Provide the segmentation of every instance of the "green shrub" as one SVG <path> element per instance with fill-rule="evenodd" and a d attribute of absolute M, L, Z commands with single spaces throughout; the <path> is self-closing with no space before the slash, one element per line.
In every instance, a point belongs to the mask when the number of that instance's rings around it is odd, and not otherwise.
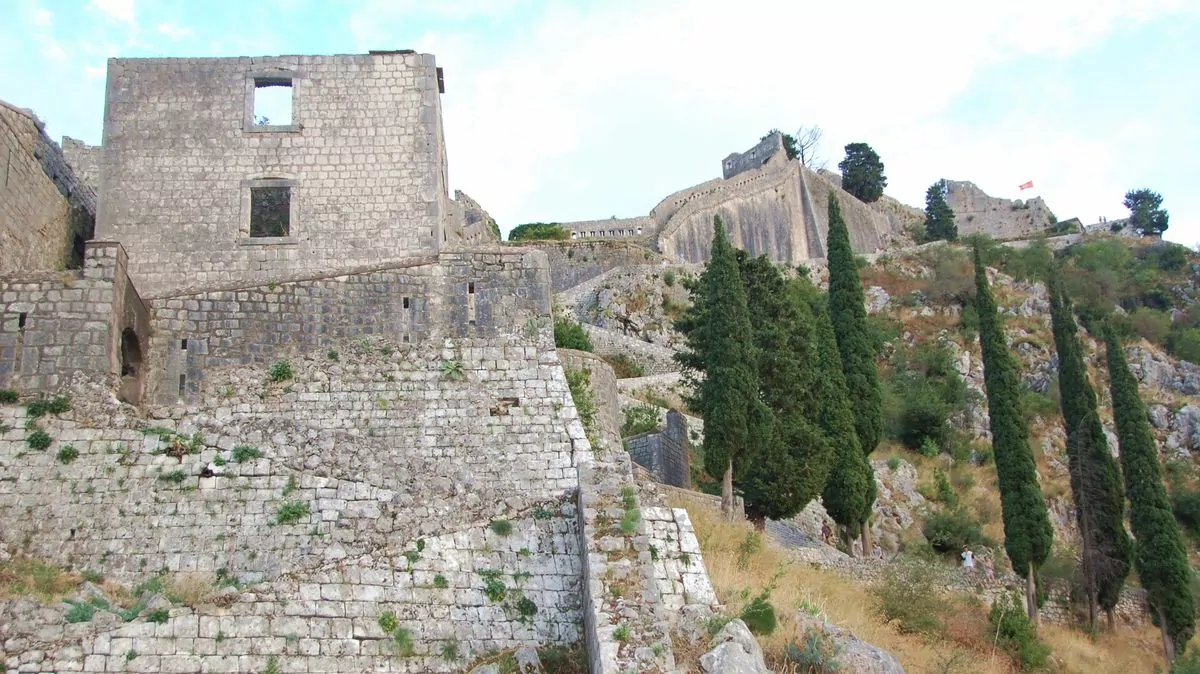
<path fill-rule="evenodd" d="M 629 628 L 625 625 L 620 625 L 613 631 L 613 638 L 617 641 L 622 643 L 628 641 L 631 635 Z"/>
<path fill-rule="evenodd" d="M 670 287 L 675 285 L 675 271 L 669 269 L 664 272 L 663 279 L 665 284 Z"/>
<path fill-rule="evenodd" d="M 939 502 L 950 508 L 956 508 L 959 503 L 959 498 L 957 493 L 952 486 L 945 472 L 939 468 L 935 470 L 935 481 L 936 497 Z"/>
<path fill-rule="evenodd" d="M 1188 490 L 1172 492 L 1172 505 L 1175 516 L 1181 525 L 1194 535 L 1200 535 L 1200 492 Z"/>
<path fill-rule="evenodd" d="M 570 240 L 570 232 L 558 223 L 533 222 L 518 225 L 509 230 L 509 242 L 540 240 Z"/>
<path fill-rule="evenodd" d="M 65 616 L 66 623 L 81 623 L 91 621 L 97 608 L 90 603 L 67 600 L 69 601 L 64 602 L 71 606 Z"/>
<path fill-rule="evenodd" d="M 276 522 L 279 524 L 293 524 L 308 517 L 310 513 L 309 503 L 297 501 L 292 501 L 286 503 L 279 508 L 277 512 Z"/>
<path fill-rule="evenodd" d="M 39 428 L 35 428 L 26 438 L 27 445 L 32 449 L 41 451 L 47 449 L 52 443 L 52 438 L 47 432 Z"/>
<path fill-rule="evenodd" d="M 19 399 L 18 393 L 16 391 L 9 389 L 0 389 L 0 404 L 16 404 Z"/>
<path fill-rule="evenodd" d="M 658 420 L 659 414 L 659 408 L 648 405 L 637 405 L 624 409 L 624 419 L 621 429 L 621 438 L 627 438 L 647 432 L 658 430 L 659 426 Z"/>
<path fill-rule="evenodd" d="M 394 612 L 387 611 L 381 614 L 377 621 L 381 629 L 385 633 L 390 634 L 394 632 L 399 625 L 398 620 Z"/>
<path fill-rule="evenodd" d="M 235 462 L 240 463 L 250 460 L 260 458 L 264 455 L 258 448 L 247 445 L 236 445 L 232 451 L 232 458 Z"/>
<path fill-rule="evenodd" d="M 407 657 L 412 655 L 414 651 L 414 644 L 412 634 L 410 630 L 406 628 L 399 627 L 392 633 L 393 645 L 397 654 L 401 657 Z"/>
<path fill-rule="evenodd" d="M 507 537 L 511 535 L 513 531 L 513 526 L 510 521 L 503 519 L 499 519 L 494 521 L 489 525 L 489 529 L 498 536 Z"/>
<path fill-rule="evenodd" d="M 1164 345 L 1171 331 L 1172 323 L 1169 312 L 1144 307 L 1140 307 L 1130 314 L 1129 318 L 1133 331 L 1142 338 L 1153 344 Z"/>
<path fill-rule="evenodd" d="M 773 633 L 777 625 L 776 611 L 770 601 L 767 593 L 763 593 L 751 600 L 743 609 L 739 617 L 755 635 L 766 636 Z"/>
<path fill-rule="evenodd" d="M 180 484 L 187 479 L 187 474 L 181 470 L 177 470 L 158 475 L 159 480 L 173 483 L 174 484 Z"/>
<path fill-rule="evenodd" d="M 795 643 L 789 643 L 786 648 L 786 656 L 789 662 L 794 663 L 799 666 L 798 672 L 802 672 L 806 674 L 832 674 L 840 671 L 841 665 L 836 658 L 840 655 L 840 648 L 821 631 L 809 626 L 804 635 L 802 647 L 797 647 Z"/>
<path fill-rule="evenodd" d="M 1200 364 L 1200 329 L 1194 328 L 1174 329 L 1168 339 L 1168 348 L 1173 355 L 1180 359 L 1195 363 Z"/>
<path fill-rule="evenodd" d="M 61 447 L 57 454 L 57 460 L 64 465 L 69 464 L 75 460 L 79 455 L 78 450 L 69 444 Z"/>
<path fill-rule="evenodd" d="M 444 589 L 448 588 L 448 581 L 445 576 L 441 574 L 437 574 L 433 579 L 433 587 L 437 589 Z"/>
<path fill-rule="evenodd" d="M 441 647 L 440 652 L 442 659 L 447 662 L 454 662 L 460 659 L 460 649 L 458 639 L 451 639 L 443 644 Z"/>
<path fill-rule="evenodd" d="M 1170 674 L 1200 674 L 1200 648 L 1193 647 L 1180 656 L 1175 662 L 1170 670 Z"/>
<path fill-rule="evenodd" d="M 983 535 L 981 525 L 964 508 L 948 508 L 937 512 L 928 517 L 922 529 L 923 534 L 935 551 L 943 553 L 960 553 L 964 547 L 980 547 L 992 543 Z"/>
<path fill-rule="evenodd" d="M 872 587 L 877 612 L 884 621 L 895 624 L 902 633 L 933 635 L 941 631 L 943 625 L 941 617 L 947 612 L 947 605 L 940 595 L 940 583 L 936 575 L 935 566 L 924 560 L 914 559 L 905 559 L 890 565 L 884 579 Z"/>
<path fill-rule="evenodd" d="M 169 610 L 165 608 L 158 608 L 147 614 L 145 621 L 159 624 L 163 624 L 167 622 L 169 618 Z"/>
<path fill-rule="evenodd" d="M 463 379 L 465 375 L 464 366 L 461 360 L 443 360 L 440 366 L 441 373 L 446 380 L 457 381 Z"/>
<path fill-rule="evenodd" d="M 999 599 L 993 605 L 989 614 L 989 620 L 997 640 L 997 644 L 1012 655 L 1020 664 L 1023 670 L 1039 669 L 1047 664 L 1051 650 L 1048 646 L 1037 639 L 1035 627 L 1030 621 L 1024 609 L 1024 601 L 1017 598 L 1016 594 L 1010 594 L 1005 598 Z"/>
<path fill-rule="evenodd" d="M 639 523 L 641 519 L 641 514 L 639 509 L 630 509 L 625 512 L 619 526 L 623 534 L 627 535 L 631 535 L 636 532 Z"/>
<path fill-rule="evenodd" d="M 595 430 L 596 415 L 598 411 L 590 385 L 590 370 L 567 370 L 566 376 L 570 392 L 579 417 L 590 438 Z"/>
<path fill-rule="evenodd" d="M 484 594 L 492 602 L 500 602 L 504 600 L 507 592 L 507 586 L 500 580 L 501 572 L 493 569 L 487 569 L 476 572 L 484 581 Z"/>
<path fill-rule="evenodd" d="M 70 411 L 71 407 L 67 396 L 58 396 L 52 399 L 39 399 L 28 403 L 26 408 L 28 416 L 32 418 L 39 418 L 48 414 L 53 414 L 57 415 Z"/>
<path fill-rule="evenodd" d="M 556 348 L 564 348 L 590 352 L 595 350 L 587 334 L 580 323 L 565 317 L 557 317 L 554 322 L 554 336 Z"/>
<path fill-rule="evenodd" d="M 624 379 L 641 377 L 645 375 L 645 368 L 626 354 L 622 353 L 602 356 L 603 360 L 611 366 L 617 379 Z"/>
<path fill-rule="evenodd" d="M 293 372 L 291 364 L 286 360 L 280 360 L 271 365 L 268 371 L 269 380 L 273 382 L 282 382 L 293 378 Z"/>
<path fill-rule="evenodd" d="M 516 604 L 516 608 L 520 621 L 524 623 L 529 623 L 538 612 L 538 608 L 535 602 L 528 598 L 523 596 Z"/>

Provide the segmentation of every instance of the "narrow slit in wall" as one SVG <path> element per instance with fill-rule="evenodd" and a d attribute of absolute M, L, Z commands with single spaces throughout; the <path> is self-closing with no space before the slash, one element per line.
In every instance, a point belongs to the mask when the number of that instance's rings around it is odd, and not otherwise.
<path fill-rule="evenodd" d="M 185 394 L 186 386 L 186 375 L 182 374 L 179 377 L 178 395 L 182 396 Z"/>

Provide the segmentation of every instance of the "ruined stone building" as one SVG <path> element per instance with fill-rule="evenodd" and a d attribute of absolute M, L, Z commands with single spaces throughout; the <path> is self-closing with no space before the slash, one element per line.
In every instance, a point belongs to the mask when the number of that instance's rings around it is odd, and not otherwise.
<path fill-rule="evenodd" d="M 672 670 L 670 624 L 715 602 L 686 513 L 645 503 L 632 527 L 617 527 L 634 494 L 629 460 L 609 431 L 584 427 L 575 409 L 550 328 L 551 281 L 545 252 L 498 246 L 487 211 L 461 193 L 448 196 L 441 102 L 446 82 L 432 55 L 392 50 L 361 55 L 109 60 L 102 144 L 93 148 L 67 138 L 60 150 L 28 112 L 0 106 L 5 161 L 0 181 L 0 388 L 18 393 L 22 404 L 0 403 L 0 548 L 132 587 L 154 577 L 167 584 L 202 577 L 212 590 L 188 605 L 157 594 L 121 611 L 98 607 L 92 620 L 67 622 L 66 606 L 0 601 L 0 661 L 9 671 L 166 672 L 310 671 L 458 671 L 487 652 L 526 646 L 583 643 L 593 672 Z M 28 402 L 62 395 L 70 409 L 38 414 Z"/>

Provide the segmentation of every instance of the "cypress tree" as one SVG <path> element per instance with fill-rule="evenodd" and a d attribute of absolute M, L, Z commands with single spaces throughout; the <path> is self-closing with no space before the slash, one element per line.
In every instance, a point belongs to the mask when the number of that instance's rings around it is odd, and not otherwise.
<path fill-rule="evenodd" d="M 823 379 L 819 388 L 820 396 L 819 422 L 832 448 L 833 453 L 831 470 L 822 495 L 822 501 L 828 513 L 846 532 L 848 541 L 861 529 L 865 529 L 871 513 L 875 496 L 875 483 L 871 466 L 859 444 L 854 422 L 853 412 L 830 317 L 825 306 L 813 306 L 816 322 L 819 357 Z M 869 555 L 869 548 L 863 547 L 864 556 Z"/>
<path fill-rule="evenodd" d="M 760 400 L 757 373 L 757 356 L 744 288 L 734 250 L 728 240 L 722 221 L 715 217 L 711 258 L 695 288 L 698 301 L 696 311 L 684 324 L 688 329 L 688 351 L 679 361 L 705 374 L 693 399 L 704 420 L 706 433 L 703 445 L 705 470 L 712 476 L 722 475 L 722 509 L 729 516 L 733 511 L 733 477 L 747 462 L 752 451 L 770 437 L 770 413 Z"/>
<path fill-rule="evenodd" d="M 977 310 L 991 432 L 1001 500 L 1006 552 L 1015 572 L 1026 578 L 1026 601 L 1029 618 L 1037 623 L 1036 572 L 1051 550 L 1053 533 L 1044 499 L 1037 481 L 1036 465 L 1028 439 L 1028 429 L 1020 409 L 1020 391 L 1014 359 L 1006 344 L 995 301 L 990 291 L 979 249 L 975 247 L 974 254 Z"/>
<path fill-rule="evenodd" d="M 876 366 L 876 354 L 867 332 L 865 299 L 847 228 L 835 194 L 831 191 L 829 196 L 828 215 L 828 263 L 830 276 L 828 310 L 840 356 L 859 446 L 867 457 L 876 448 L 882 436 L 884 424 L 881 393 Z M 869 527 L 864 520 L 862 529 L 864 553 L 871 549 Z M 870 506 L 874 501 L 874 482 L 873 473 L 869 461 L 865 464 L 870 475 Z"/>
<path fill-rule="evenodd" d="M 1057 270 L 1051 268 L 1048 280 L 1053 332 L 1057 350 L 1060 399 L 1067 436 L 1067 450 L 1070 479 L 1082 541 L 1082 568 L 1088 595 L 1090 627 L 1095 630 L 1098 606 L 1108 613 L 1110 627 L 1114 624 L 1113 612 L 1129 568 L 1131 543 L 1124 527 L 1124 497 L 1119 469 L 1108 448 L 1106 438 L 1097 411 L 1097 398 L 1088 378 L 1070 302 L 1058 280 Z"/>
<path fill-rule="evenodd" d="M 787 282 L 778 268 L 764 256 L 751 259 L 742 251 L 736 251 L 745 285 L 758 360 L 758 374 L 761 399 L 770 411 L 773 422 L 768 440 L 756 449 L 754 457 L 734 479 L 743 492 L 748 517 L 761 527 L 765 518 L 781 519 L 793 516 L 819 495 L 828 477 L 833 450 L 817 424 L 819 385 L 821 381 L 812 312 L 797 281 Z"/>
<path fill-rule="evenodd" d="M 1132 530 L 1136 541 L 1134 560 L 1142 586 L 1146 590 L 1152 621 L 1161 628 L 1165 657 L 1173 662 L 1183 651 L 1194 632 L 1196 613 L 1194 600 L 1190 590 L 1191 576 L 1185 544 L 1163 484 L 1156 443 L 1150 431 L 1146 407 L 1139 394 L 1137 381 L 1129 370 L 1121 339 L 1109 325 L 1105 330 L 1112 402 L 1126 492 L 1129 498 Z"/>
<path fill-rule="evenodd" d="M 926 198 L 926 204 L 925 241 L 943 240 L 954 241 L 958 236 L 958 231 L 953 210 L 949 206 L 945 196 L 947 183 L 943 178 L 927 189 Z"/>

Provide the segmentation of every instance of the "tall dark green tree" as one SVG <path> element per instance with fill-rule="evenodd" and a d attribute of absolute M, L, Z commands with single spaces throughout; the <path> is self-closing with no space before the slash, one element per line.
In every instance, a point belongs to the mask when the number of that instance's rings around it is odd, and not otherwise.
<path fill-rule="evenodd" d="M 868 143 L 857 142 L 845 146 L 845 158 L 837 165 L 842 175 L 842 188 L 865 203 L 872 203 L 882 197 L 887 181 L 884 171 L 884 165 L 879 156 Z"/>
<path fill-rule="evenodd" d="M 882 437 L 884 425 L 882 398 L 876 364 L 876 353 L 867 329 L 865 299 L 847 228 L 837 198 L 831 190 L 828 209 L 828 241 L 829 291 L 828 310 L 842 363 L 845 380 L 860 448 L 868 456 L 873 452 Z M 863 549 L 868 552 L 871 548 L 869 526 L 863 523 Z M 871 483 L 873 505 L 874 478 L 872 472 Z"/>
<path fill-rule="evenodd" d="M 1120 471 L 1110 452 L 1097 411 L 1097 398 L 1088 378 L 1070 301 L 1059 281 L 1057 270 L 1051 267 L 1048 280 L 1053 332 L 1057 350 L 1060 398 L 1067 439 L 1068 468 L 1083 549 L 1081 559 L 1083 574 L 1088 593 L 1090 627 L 1096 629 L 1097 608 L 1103 608 L 1108 614 L 1110 626 L 1114 624 L 1113 612 L 1129 569 L 1132 544 L 1124 527 L 1124 497 Z"/>
<path fill-rule="evenodd" d="M 958 231 L 953 210 L 949 206 L 945 196 L 947 187 L 947 182 L 943 179 L 933 184 L 926 192 L 926 205 L 925 240 L 930 241 L 940 240 L 955 241 L 958 237 Z"/>
<path fill-rule="evenodd" d="M 876 494 L 873 472 L 866 454 L 862 451 L 855 428 L 853 411 L 831 320 L 824 304 L 818 300 L 814 305 L 821 370 L 824 376 L 818 390 L 820 394 L 820 407 L 819 422 L 832 448 L 832 466 L 822 494 L 822 502 L 828 513 L 843 529 L 848 547 L 851 539 L 860 531 L 866 530 Z M 869 554 L 868 541 L 864 540 L 863 555 Z"/>
<path fill-rule="evenodd" d="M 757 350 L 736 254 L 727 237 L 722 221 L 717 217 L 714 221 L 714 232 L 711 257 L 696 287 L 694 315 L 683 322 L 683 327 L 688 328 L 688 350 L 679 360 L 686 366 L 703 373 L 703 379 L 697 382 L 697 393 L 692 399 L 705 422 L 704 457 L 705 470 L 712 476 L 722 475 L 722 509 L 728 515 L 733 515 L 733 475 L 747 464 L 754 449 L 763 445 L 772 436 L 770 412 L 760 399 L 757 372 Z"/>
<path fill-rule="evenodd" d="M 1020 397 L 1021 393 L 1015 361 L 1006 343 L 996 304 L 989 287 L 979 248 L 974 248 L 977 314 L 995 462 L 1001 499 L 1006 552 L 1015 572 L 1026 578 L 1026 604 L 1030 619 L 1036 622 L 1038 609 L 1036 587 L 1036 572 L 1051 551 L 1053 533 L 1044 499 L 1038 483 L 1034 456 L 1028 441 L 1028 429 L 1021 411 Z"/>
<path fill-rule="evenodd" d="M 753 259 L 738 250 L 741 273 L 746 288 L 751 323 L 758 355 L 758 374 L 761 400 L 770 409 L 773 421 L 770 439 L 755 451 L 755 456 L 734 479 L 744 494 L 747 516 L 760 527 L 765 518 L 781 519 L 793 516 L 820 494 L 829 474 L 833 449 L 818 425 L 821 374 L 812 311 L 798 282 L 785 280 L 779 269 L 763 255 Z"/>
<path fill-rule="evenodd" d="M 1130 371 L 1121 341 L 1115 329 L 1108 327 L 1105 331 L 1113 410 L 1126 493 L 1129 499 L 1132 530 L 1136 540 L 1134 562 L 1141 584 L 1146 591 L 1152 619 L 1162 631 L 1164 654 L 1172 662 L 1182 653 L 1195 630 L 1196 608 L 1190 589 L 1191 577 L 1186 548 L 1163 483 L 1156 442 L 1151 434 L 1146 407 L 1139 393 L 1137 381 Z"/>

